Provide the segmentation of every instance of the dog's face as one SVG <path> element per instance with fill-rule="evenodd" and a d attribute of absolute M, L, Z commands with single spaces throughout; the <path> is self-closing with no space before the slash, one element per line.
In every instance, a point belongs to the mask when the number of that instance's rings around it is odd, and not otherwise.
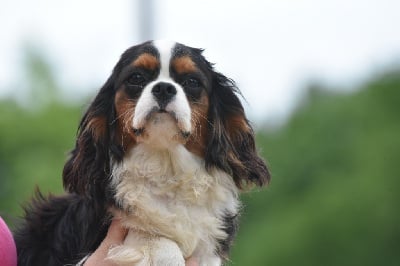
<path fill-rule="evenodd" d="M 123 67 L 121 73 L 117 78 L 117 84 L 115 98 L 115 105 L 116 115 L 125 145 L 124 149 L 128 150 L 132 145 L 143 142 L 161 149 L 180 143 L 184 145 L 191 151 L 199 156 L 204 156 L 206 145 L 205 138 L 207 134 L 208 123 L 207 119 L 209 107 L 209 96 L 212 82 L 209 64 L 202 58 L 200 50 L 187 47 L 183 45 L 164 41 L 156 41 L 135 47 L 125 53 L 127 65 Z"/>
<path fill-rule="evenodd" d="M 238 90 L 233 81 L 214 71 L 213 66 L 202 56 L 202 50 L 193 48 L 177 43 L 165 41 L 153 41 L 132 47 L 123 54 L 109 78 L 98 94 L 82 119 L 75 148 L 64 169 L 64 184 L 67 190 L 83 194 L 102 194 L 106 193 L 112 166 L 122 160 L 129 150 L 142 143 L 157 149 L 167 149 L 180 144 L 190 152 L 203 159 L 207 168 L 218 168 L 230 174 L 238 187 L 251 183 L 262 185 L 269 181 L 269 173 L 264 162 L 257 154 L 254 143 L 254 133 L 246 117 L 242 106 L 236 94 Z"/>

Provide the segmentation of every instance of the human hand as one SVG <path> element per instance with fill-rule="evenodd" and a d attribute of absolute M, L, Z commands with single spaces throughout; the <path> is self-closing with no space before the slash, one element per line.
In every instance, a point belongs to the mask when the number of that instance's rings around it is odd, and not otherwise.
<path fill-rule="evenodd" d="M 128 231 L 121 225 L 121 219 L 113 219 L 109 227 L 107 234 L 105 238 L 97 249 L 92 253 L 84 264 L 84 266 L 112 266 L 117 265 L 111 261 L 106 259 L 110 247 L 120 245 L 122 244 L 126 236 Z"/>
<path fill-rule="evenodd" d="M 197 259 L 193 257 L 191 257 L 187 259 L 185 263 L 186 266 L 198 266 L 199 264 Z"/>

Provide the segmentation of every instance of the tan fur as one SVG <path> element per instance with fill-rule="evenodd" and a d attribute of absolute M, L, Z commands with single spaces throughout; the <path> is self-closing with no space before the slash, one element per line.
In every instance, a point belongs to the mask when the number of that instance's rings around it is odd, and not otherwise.
<path fill-rule="evenodd" d="M 121 144 L 125 151 L 130 149 L 136 142 L 136 138 L 133 131 L 132 124 L 133 115 L 134 109 L 136 105 L 136 101 L 131 100 L 126 94 L 124 90 L 119 90 L 116 94 L 115 98 L 115 102 L 117 117 L 116 121 L 111 121 L 118 124 L 117 131 L 117 139 Z"/>
<path fill-rule="evenodd" d="M 209 123 L 208 119 L 207 119 L 209 107 L 209 100 L 207 95 L 204 91 L 201 96 L 200 100 L 190 104 L 191 108 L 191 122 L 193 131 L 190 137 L 185 146 L 189 151 L 201 157 L 204 157 L 205 153 Z"/>
<path fill-rule="evenodd" d="M 172 61 L 172 66 L 175 71 L 180 74 L 187 73 L 189 73 L 197 71 L 197 68 L 195 64 L 191 58 L 189 57 L 191 56 L 183 56 L 177 58 Z"/>
<path fill-rule="evenodd" d="M 141 55 L 131 64 L 136 67 L 141 67 L 146 69 L 153 70 L 160 66 L 160 63 L 158 59 L 154 56 L 148 53 L 145 53 Z"/>
<path fill-rule="evenodd" d="M 106 117 L 102 116 L 97 116 L 95 117 L 94 117 L 89 121 L 87 126 L 85 130 L 91 131 L 92 134 L 96 141 L 100 140 L 101 139 L 105 136 L 106 133 L 107 121 Z"/>

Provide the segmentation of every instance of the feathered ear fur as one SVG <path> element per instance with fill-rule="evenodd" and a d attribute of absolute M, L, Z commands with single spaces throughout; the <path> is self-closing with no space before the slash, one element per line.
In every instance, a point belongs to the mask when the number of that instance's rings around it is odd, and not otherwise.
<path fill-rule="evenodd" d="M 116 130 L 115 129 L 114 99 L 115 91 L 115 75 L 113 74 L 101 89 L 83 117 L 80 123 L 75 147 L 72 151 L 69 159 L 64 167 L 63 174 L 63 181 L 65 189 L 70 192 L 74 192 L 83 195 L 100 198 L 106 197 L 107 181 L 110 175 L 110 169 L 111 165 L 110 158 L 111 154 L 115 158 L 122 157 L 122 150 L 120 146 L 113 141 Z"/>
<path fill-rule="evenodd" d="M 261 186 L 269 182 L 270 178 L 270 174 L 264 161 L 257 153 L 255 146 L 254 132 L 245 115 L 243 107 L 236 93 L 240 93 L 234 82 L 223 75 L 219 73 L 213 72 L 212 89 L 210 95 L 210 106 L 209 111 L 210 127 L 209 131 L 210 133 L 208 146 L 206 154 L 206 160 L 207 168 L 214 165 L 232 175 L 236 184 L 239 188 L 243 188 L 251 184 L 255 184 Z"/>
<path fill-rule="evenodd" d="M 111 165 L 113 161 L 118 162 L 122 160 L 124 153 L 121 141 L 121 133 L 118 128 L 114 101 L 117 88 L 120 84 L 119 76 L 123 68 L 132 61 L 128 59 L 134 56 L 138 46 L 134 46 L 127 50 L 122 54 L 111 75 L 101 89 L 83 117 L 79 125 L 76 143 L 69 159 L 64 167 L 63 174 L 63 181 L 64 187 L 67 191 L 89 196 L 101 196 L 99 198 L 107 197 L 107 192 L 111 170 Z"/>

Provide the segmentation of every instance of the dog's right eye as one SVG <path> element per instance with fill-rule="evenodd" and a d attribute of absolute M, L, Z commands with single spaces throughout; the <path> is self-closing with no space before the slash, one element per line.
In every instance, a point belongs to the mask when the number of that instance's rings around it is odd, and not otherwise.
<path fill-rule="evenodd" d="M 137 73 L 134 73 L 129 77 L 127 81 L 128 85 L 137 86 L 143 86 L 145 84 L 146 80 L 146 79 L 141 73 L 135 72 Z"/>

